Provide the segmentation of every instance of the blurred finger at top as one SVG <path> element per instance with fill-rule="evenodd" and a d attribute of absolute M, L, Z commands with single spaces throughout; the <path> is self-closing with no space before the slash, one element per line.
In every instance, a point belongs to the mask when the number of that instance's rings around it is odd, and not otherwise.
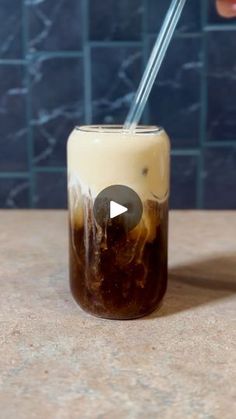
<path fill-rule="evenodd" d="M 236 0 L 218 0 L 216 1 L 217 9 L 218 11 L 221 16 L 229 18 L 234 17 L 236 16 Z"/>

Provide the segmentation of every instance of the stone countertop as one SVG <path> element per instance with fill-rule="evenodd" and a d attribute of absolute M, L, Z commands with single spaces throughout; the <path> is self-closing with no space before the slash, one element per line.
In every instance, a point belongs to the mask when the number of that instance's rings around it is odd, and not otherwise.
<path fill-rule="evenodd" d="M 1 295 L 0 330 L 0 403 L 1 419 L 63 418 L 102 419 L 142 418 L 181 419 L 189 418 L 214 419 L 236 418 L 235 391 L 236 374 L 235 365 L 235 299 L 236 267 L 236 212 L 201 212 L 179 211 L 170 213 L 170 234 L 169 285 L 167 294 L 161 309 L 146 318 L 130 321 L 114 321 L 95 318 L 83 312 L 74 302 L 70 294 L 68 284 L 67 241 L 67 214 L 63 211 L 1 211 L 0 216 L 0 291 Z"/>

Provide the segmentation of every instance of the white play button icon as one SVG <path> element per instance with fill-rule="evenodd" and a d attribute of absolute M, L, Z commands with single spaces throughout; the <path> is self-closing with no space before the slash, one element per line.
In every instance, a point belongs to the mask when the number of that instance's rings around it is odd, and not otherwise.
<path fill-rule="evenodd" d="M 111 219 L 116 217 L 128 211 L 128 208 L 122 205 L 121 205 L 114 201 L 110 201 L 110 217 Z"/>
<path fill-rule="evenodd" d="M 107 234 L 113 226 L 118 233 L 120 227 L 127 232 L 132 230 L 140 221 L 142 216 L 143 210 L 142 201 L 134 190 L 127 186 L 123 185 L 111 185 L 101 191 L 96 197 L 93 208 L 93 213 L 97 223 L 101 227 L 107 232 L 103 234 Z"/>

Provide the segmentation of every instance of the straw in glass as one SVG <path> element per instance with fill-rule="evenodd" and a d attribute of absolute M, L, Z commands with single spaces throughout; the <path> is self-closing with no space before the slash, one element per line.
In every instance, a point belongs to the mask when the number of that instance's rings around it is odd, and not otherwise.
<path fill-rule="evenodd" d="M 157 75 L 172 37 L 177 24 L 181 15 L 184 6 L 187 0 L 172 0 L 172 2 L 166 16 L 162 27 L 156 41 L 146 68 L 138 89 L 125 122 L 124 127 L 125 130 L 134 130 L 138 124 L 142 114 L 148 98 Z"/>

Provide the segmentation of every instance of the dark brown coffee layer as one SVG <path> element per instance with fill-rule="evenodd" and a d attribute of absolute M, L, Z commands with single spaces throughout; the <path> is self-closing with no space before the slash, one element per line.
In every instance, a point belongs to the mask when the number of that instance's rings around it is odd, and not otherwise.
<path fill-rule="evenodd" d="M 106 231 L 97 226 L 92 214 L 87 214 L 88 225 L 79 228 L 70 224 L 70 281 L 72 293 L 75 299 L 83 309 L 97 316 L 115 319 L 133 319 L 149 313 L 157 307 L 165 294 L 167 283 L 167 243 L 168 203 L 158 204 L 154 201 L 146 202 L 151 219 L 155 221 L 154 234 L 150 235 L 144 224 L 130 232 L 125 232 L 121 225 L 108 225 Z"/>

